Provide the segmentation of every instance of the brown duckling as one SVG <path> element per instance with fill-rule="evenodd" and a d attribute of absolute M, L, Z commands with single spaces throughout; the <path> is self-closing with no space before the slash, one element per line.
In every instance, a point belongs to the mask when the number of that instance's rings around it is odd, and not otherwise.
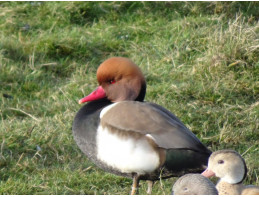
<path fill-rule="evenodd" d="M 247 174 L 247 169 L 245 161 L 240 154 L 235 151 L 231 150 L 222 150 L 214 152 L 210 157 L 208 163 L 208 167 L 202 174 L 203 176 L 208 177 L 215 176 L 221 179 L 219 181 L 216 186 L 220 196 L 221 195 L 259 195 L 259 187 L 250 185 L 248 186 L 243 185 L 242 183 L 245 178 Z"/>
<path fill-rule="evenodd" d="M 172 190 L 172 194 L 175 195 L 218 195 L 218 192 L 215 186 L 209 179 L 205 177 L 200 174 L 194 174 L 190 173 L 192 174 L 187 174 L 179 178 L 175 183 Z"/>

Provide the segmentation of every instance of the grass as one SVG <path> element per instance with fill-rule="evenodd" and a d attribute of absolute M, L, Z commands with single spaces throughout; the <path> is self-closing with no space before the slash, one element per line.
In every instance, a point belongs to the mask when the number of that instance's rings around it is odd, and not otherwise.
<path fill-rule="evenodd" d="M 146 100 L 160 104 L 174 113 L 212 150 L 233 149 L 242 154 L 247 163 L 249 170 L 245 183 L 259 185 L 259 152 L 258 107 L 259 45 L 258 2 L 0 2 L 0 112 L 1 121 L 0 128 L 0 194 L 128 194 L 131 188 L 132 180 L 107 173 L 99 169 L 85 157 L 74 142 L 71 129 L 74 116 L 81 106 L 76 102 L 97 86 L 95 73 L 99 63 L 112 56 L 121 56 L 128 57 L 141 67 L 147 79 L 147 91 Z M 175 178 L 156 182 L 152 194 L 169 194 Z M 141 181 L 140 194 L 146 194 L 147 184 Z"/>

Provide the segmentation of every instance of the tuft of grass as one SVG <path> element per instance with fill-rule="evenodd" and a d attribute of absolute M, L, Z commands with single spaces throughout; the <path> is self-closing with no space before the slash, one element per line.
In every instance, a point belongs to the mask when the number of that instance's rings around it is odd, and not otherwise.
<path fill-rule="evenodd" d="M 147 91 L 146 100 L 160 104 L 174 113 L 212 150 L 233 149 L 242 154 L 247 163 L 249 171 L 245 183 L 258 185 L 259 163 L 258 101 L 259 43 L 258 2 L 0 2 L 0 140 L 0 194 L 129 194 L 132 180 L 106 173 L 98 168 L 85 157 L 74 142 L 71 129 L 74 116 L 81 106 L 77 104 L 78 99 L 91 92 L 97 85 L 95 73 L 100 63 L 111 56 L 121 56 L 128 57 L 141 67 L 147 79 Z M 158 181 L 154 185 L 153 194 L 161 195 L 170 194 L 172 186 L 176 178 Z M 140 194 L 146 194 L 147 184 L 143 181 L 140 188 Z"/>

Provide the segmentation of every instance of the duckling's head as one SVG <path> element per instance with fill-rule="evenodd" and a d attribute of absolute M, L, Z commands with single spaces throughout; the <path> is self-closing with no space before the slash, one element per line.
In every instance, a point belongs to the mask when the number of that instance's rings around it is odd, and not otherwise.
<path fill-rule="evenodd" d="M 222 150 L 212 153 L 212 154 L 209 159 L 208 164 L 208 170 L 213 172 L 214 173 L 216 177 L 218 177 L 223 181 L 232 184 L 240 183 L 245 179 L 247 172 L 247 168 L 244 159 L 236 151 L 230 150 Z"/>
<path fill-rule="evenodd" d="M 172 194 L 175 195 L 218 195 L 218 192 L 214 184 L 207 178 L 199 174 L 185 174 L 185 175 L 179 178 L 175 183 L 172 190 Z"/>

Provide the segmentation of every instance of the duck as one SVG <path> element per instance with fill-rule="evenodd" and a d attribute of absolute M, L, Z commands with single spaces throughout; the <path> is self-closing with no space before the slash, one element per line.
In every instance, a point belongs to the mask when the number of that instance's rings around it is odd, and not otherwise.
<path fill-rule="evenodd" d="M 97 166 L 107 172 L 117 175 L 132 178 L 133 182 L 132 185 L 131 194 L 138 194 L 139 180 L 145 180 L 149 183 L 147 193 L 151 194 L 154 181 L 182 175 L 188 173 L 200 173 L 206 169 L 208 160 L 211 152 L 174 114 L 160 105 L 150 102 L 144 101 L 146 90 L 146 80 L 140 68 L 131 60 L 125 57 L 110 57 L 98 66 L 96 77 L 99 85 L 93 92 L 79 100 L 79 104 L 86 103 L 77 113 L 73 121 L 72 132 L 76 143 L 83 153 Z"/>
<path fill-rule="evenodd" d="M 200 175 L 202 174 L 188 173 L 190 174 L 186 174 L 178 179 L 174 184 L 172 190 L 172 195 L 218 195 L 218 192 L 214 184 L 209 179 L 204 176 Z"/>
<path fill-rule="evenodd" d="M 209 159 L 208 164 L 208 168 L 201 174 L 208 178 L 214 176 L 218 177 L 219 181 L 216 186 L 220 196 L 221 195 L 259 195 L 259 187 L 251 185 L 246 186 L 246 185 L 241 184 L 246 177 L 247 173 L 247 167 L 245 161 L 239 153 L 233 150 L 220 150 L 212 153 Z"/>

